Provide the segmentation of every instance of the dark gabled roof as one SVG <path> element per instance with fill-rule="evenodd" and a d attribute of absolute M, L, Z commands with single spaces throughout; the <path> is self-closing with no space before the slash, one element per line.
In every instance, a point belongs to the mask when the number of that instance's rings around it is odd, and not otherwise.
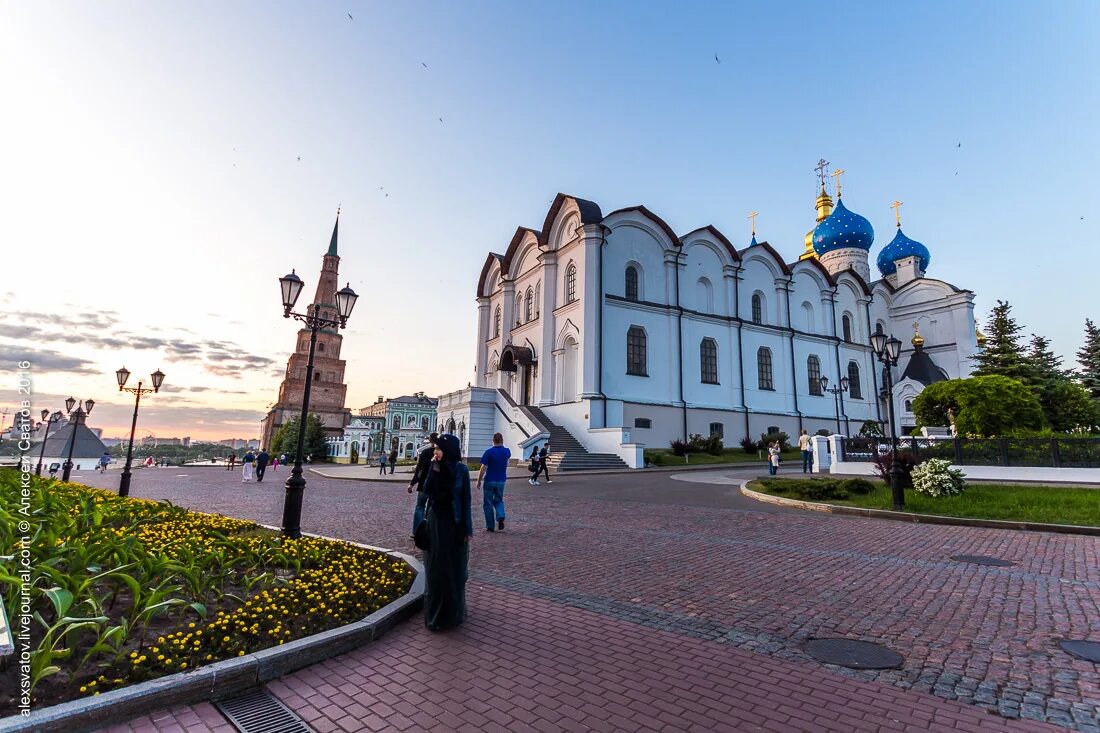
<path fill-rule="evenodd" d="M 768 252 L 784 274 L 790 276 L 792 272 L 789 266 L 783 260 L 776 250 L 766 241 L 762 241 L 743 249 L 739 251 L 740 255 L 752 249 L 762 248 L 764 251 Z"/>
<path fill-rule="evenodd" d="M 387 400 L 391 402 L 418 403 L 435 406 L 439 403 L 437 399 L 424 396 L 414 395 L 404 395 Z"/>
<path fill-rule="evenodd" d="M 46 441 L 45 456 L 50 457 L 66 457 L 68 453 L 69 443 L 74 427 L 77 428 L 76 439 L 73 448 L 73 458 L 99 458 L 107 449 L 103 442 L 84 424 L 77 425 L 69 424 L 52 433 Z M 37 455 L 41 450 L 40 442 L 32 452 Z"/>
<path fill-rule="evenodd" d="M 847 274 L 853 276 L 853 277 L 861 287 L 863 291 L 867 296 L 871 296 L 872 294 L 871 288 L 866 281 L 856 270 L 851 267 L 848 267 L 836 274 L 838 279 L 840 275 Z"/>
<path fill-rule="evenodd" d="M 599 224 L 604 218 L 599 206 L 595 202 L 558 192 L 546 216 L 542 230 L 541 239 L 543 245 L 545 246 L 554 222 L 562 206 L 569 200 L 573 200 L 577 204 L 580 214 L 581 224 Z"/>
<path fill-rule="evenodd" d="M 679 238 L 668 224 L 660 217 L 649 210 L 643 205 L 637 205 L 616 210 L 608 214 L 608 218 L 617 214 L 631 212 L 637 212 L 648 218 L 655 223 L 664 231 L 671 241 L 674 246 L 678 246 L 682 244 Z"/>
<path fill-rule="evenodd" d="M 708 232 L 723 245 L 731 257 L 735 262 L 739 262 L 741 258 L 735 247 L 731 243 L 725 235 L 712 225 L 707 225 L 698 229 L 692 231 L 680 237 L 680 241 L 686 242 L 689 237 L 698 232 Z"/>
<path fill-rule="evenodd" d="M 800 260 L 787 264 L 788 269 L 792 272 L 794 267 L 803 262 L 816 267 L 825 278 L 827 284 L 832 287 L 836 287 L 836 281 L 828 270 L 816 257 L 812 257 L 805 260 Z"/>
<path fill-rule="evenodd" d="M 505 260 L 504 256 L 499 254 L 490 252 L 487 256 L 485 261 L 478 281 L 477 298 L 483 297 L 483 293 L 486 279 L 494 262 L 499 262 L 503 272 Z"/>
<path fill-rule="evenodd" d="M 516 254 L 522 242 L 528 234 L 533 235 L 537 245 L 542 243 L 541 233 L 535 230 L 521 226 L 516 229 L 503 257 L 502 266 L 505 275 L 508 275 L 512 265 L 512 261 Z"/>
<path fill-rule="evenodd" d="M 936 366 L 929 355 L 920 347 L 916 347 L 900 379 L 911 379 L 925 386 L 941 381 L 945 381 L 949 378 L 943 370 Z"/>

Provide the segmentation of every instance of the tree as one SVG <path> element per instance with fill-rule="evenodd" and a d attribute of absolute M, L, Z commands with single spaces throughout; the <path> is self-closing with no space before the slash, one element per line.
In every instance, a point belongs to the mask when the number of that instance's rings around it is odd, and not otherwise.
<path fill-rule="evenodd" d="M 1019 342 L 1019 335 L 1022 330 L 1010 313 L 1011 307 L 1008 302 L 998 300 L 989 317 L 987 326 L 986 341 L 974 358 L 977 365 L 972 376 L 1000 375 L 1028 384 L 1032 384 L 1033 376 L 1023 347 Z"/>
<path fill-rule="evenodd" d="M 1094 400 L 1100 400 L 1100 329 L 1090 319 L 1086 319 L 1085 324 L 1086 339 L 1084 345 L 1077 352 L 1077 358 L 1080 365 L 1079 378 L 1082 385 Z"/>
<path fill-rule="evenodd" d="M 323 458 L 327 452 L 326 443 L 321 420 L 315 413 L 308 414 L 304 448 L 304 455 L 310 456 L 314 459 Z M 272 440 L 271 452 L 283 453 L 287 454 L 288 460 L 292 460 L 297 450 L 297 445 L 300 419 L 296 418 L 281 425 Z"/>
<path fill-rule="evenodd" d="M 993 437 L 1020 430 L 1038 430 L 1043 427 L 1044 419 L 1042 408 L 1035 394 L 1022 382 L 999 375 L 987 375 L 939 382 L 926 387 L 913 402 L 913 410 L 918 420 L 918 426 L 941 426 L 949 424 L 948 409 L 953 410 L 956 428 L 960 436 Z"/>
<path fill-rule="evenodd" d="M 1059 432 L 1067 432 L 1082 428 L 1092 431 L 1100 422 L 1100 403 L 1092 399 L 1086 389 L 1075 382 L 1068 379 L 1056 380 L 1050 387 L 1043 389 L 1040 399 L 1048 423 L 1053 430 Z"/>

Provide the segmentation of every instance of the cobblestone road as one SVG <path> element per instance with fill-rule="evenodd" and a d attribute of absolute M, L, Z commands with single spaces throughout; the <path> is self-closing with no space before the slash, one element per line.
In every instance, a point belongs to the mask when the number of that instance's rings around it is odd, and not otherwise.
<path fill-rule="evenodd" d="M 470 623 L 457 632 L 434 636 L 412 621 L 378 643 L 285 678 L 269 688 L 321 730 L 521 729 L 552 730 L 1058 730 L 1039 721 L 1084 731 L 1100 731 L 1100 680 L 1095 665 L 1074 659 L 1057 648 L 1059 638 L 1100 637 L 1100 539 L 903 523 L 782 510 L 745 499 L 728 485 L 679 481 L 654 473 L 563 478 L 537 489 L 519 481 L 508 486 L 508 532 L 476 536 L 471 559 Z M 307 531 L 407 550 L 412 498 L 396 485 L 310 477 L 303 519 Z M 284 472 L 249 486 L 220 469 L 158 469 L 136 472 L 132 494 L 278 525 Z M 901 670 L 857 672 L 816 664 L 800 650 L 806 639 L 835 635 L 883 643 L 906 657 Z M 118 730 L 214 730 L 219 717 L 208 705 L 144 718 Z M 960 564 L 949 557 L 958 554 L 994 555 L 1018 563 L 1006 568 Z M 87 483 L 112 486 L 118 476 L 84 476 Z M 455 684 L 434 687 L 438 669 Z"/>

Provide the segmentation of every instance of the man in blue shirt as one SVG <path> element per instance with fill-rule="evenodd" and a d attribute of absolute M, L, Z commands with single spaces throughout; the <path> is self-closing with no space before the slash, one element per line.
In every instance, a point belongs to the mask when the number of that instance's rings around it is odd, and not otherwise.
<path fill-rule="evenodd" d="M 505 522 L 505 510 L 503 499 L 504 488 L 511 455 L 510 450 L 503 446 L 503 435 L 498 432 L 493 435 L 493 446 L 483 453 L 477 481 L 478 488 L 483 488 L 483 503 L 487 531 L 504 530 Z M 497 526 L 494 529 L 494 513 Z"/>

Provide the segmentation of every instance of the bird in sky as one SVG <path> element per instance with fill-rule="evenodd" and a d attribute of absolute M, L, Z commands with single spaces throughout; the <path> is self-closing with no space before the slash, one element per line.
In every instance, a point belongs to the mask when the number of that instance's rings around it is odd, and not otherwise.
<path fill-rule="evenodd" d="M 301 158 L 301 156 L 297 156 L 297 161 L 300 162 Z"/>
<path fill-rule="evenodd" d="M 961 148 L 961 142 L 959 142 L 956 147 L 959 148 Z"/>
<path fill-rule="evenodd" d="M 953 175 L 958 176 L 958 173 L 960 172 L 956 171 L 955 170 L 955 174 Z"/>
<path fill-rule="evenodd" d="M 443 118 L 441 117 L 439 118 L 438 118 L 440 123 L 443 123 Z"/>
<path fill-rule="evenodd" d="M 421 64 L 425 69 L 429 68 L 427 64 L 423 62 L 421 62 Z"/>
<path fill-rule="evenodd" d="M 718 65 L 719 63 L 720 65 L 721 61 L 717 53 L 715 53 L 715 60 Z"/>
<path fill-rule="evenodd" d="M 347 13 L 349 19 L 354 20 L 353 16 L 349 13 Z"/>

